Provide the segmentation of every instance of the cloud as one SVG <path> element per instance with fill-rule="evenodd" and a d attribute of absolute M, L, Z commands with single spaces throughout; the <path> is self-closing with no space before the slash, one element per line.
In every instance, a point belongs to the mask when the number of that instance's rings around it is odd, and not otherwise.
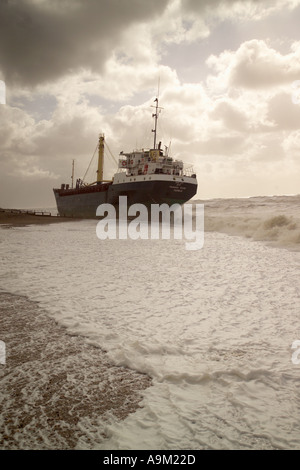
<path fill-rule="evenodd" d="M 157 61 L 165 46 L 169 44 L 191 43 L 210 35 L 211 17 L 219 20 L 230 17 L 248 18 L 251 11 L 254 16 L 260 17 L 282 8 L 293 8 L 299 4 L 299 0 L 272 1 L 261 2 L 255 1 L 215 0 L 205 1 L 185 0 L 153 0 L 149 1 L 133 0 L 59 0 L 46 1 L 42 0 L 0 0 L 0 61 L 3 78 L 10 86 L 15 83 L 30 87 L 51 81 L 81 69 L 102 73 L 112 53 L 117 53 L 118 57 L 134 63 Z"/>
<path fill-rule="evenodd" d="M 276 95 L 269 101 L 268 110 L 268 119 L 273 122 L 274 126 L 274 130 L 294 130 L 299 128 L 300 116 L 300 106 L 293 103 L 291 97 L 291 93 L 281 92 Z"/>
<path fill-rule="evenodd" d="M 222 123 L 225 128 L 242 132 L 248 129 L 247 121 L 248 121 L 247 115 L 235 105 L 225 100 L 221 100 L 223 101 L 218 101 L 215 107 L 210 116 L 214 119 L 222 120 Z"/>
<path fill-rule="evenodd" d="M 280 174 L 294 175 L 299 167 L 298 155 L 300 106 L 292 102 L 292 82 L 300 79 L 300 43 L 293 41 L 289 50 L 280 51 L 268 40 L 251 39 L 241 42 L 235 49 L 213 54 L 207 49 L 209 76 L 205 75 L 206 70 L 203 66 L 191 83 L 182 83 L 176 70 L 164 62 L 165 53 L 171 44 L 175 53 L 186 51 L 193 42 L 193 49 L 184 64 L 200 61 L 206 45 L 215 47 L 214 40 L 220 41 L 220 33 L 210 42 L 208 37 L 217 22 L 227 17 L 226 34 L 230 31 L 229 24 L 236 20 L 247 21 L 247 14 L 255 21 L 284 7 L 291 9 L 300 2 L 284 1 L 188 1 L 172 0 L 145 2 L 138 0 L 85 1 L 81 0 L 26 0 L 22 2 L 0 0 L 0 63 L 7 81 L 7 105 L 0 107 L 1 175 L 1 205 L 29 206 L 54 205 L 52 187 L 70 181 L 72 159 L 75 159 L 75 178 L 83 176 L 95 149 L 99 133 L 103 132 L 116 159 L 120 150 L 129 151 L 136 147 L 152 146 L 153 140 L 152 106 L 160 76 L 160 105 L 164 108 L 158 121 L 159 137 L 163 145 L 171 143 L 171 155 L 193 164 L 199 178 L 199 195 L 213 197 L 255 193 L 256 181 L 263 188 L 263 178 L 280 181 Z M 112 177 L 116 165 L 108 159 L 105 167 L 106 177 Z M 275 187 L 270 180 L 267 188 Z M 197 48 L 204 37 L 199 53 Z M 214 50 L 222 50 L 219 44 Z"/>
<path fill-rule="evenodd" d="M 263 0 L 265 1 L 258 0 L 185 0 L 182 4 L 186 10 L 195 14 L 207 15 L 216 17 L 229 18 L 236 20 L 247 19 L 255 20 L 257 21 L 275 12 L 288 9 L 291 10 L 295 8 L 299 5 L 299 0 Z"/>
<path fill-rule="evenodd" d="M 291 155 L 295 160 L 299 161 L 300 153 L 300 133 L 299 129 L 294 131 L 290 132 L 284 139 L 282 143 L 282 147 L 286 155 Z"/>
<path fill-rule="evenodd" d="M 0 2 L 0 60 L 3 77 L 7 83 L 17 83 L 30 86 L 43 82 L 56 79 L 61 76 L 84 67 L 97 71 L 101 71 L 112 50 L 119 44 L 123 32 L 132 25 L 153 18 L 162 13 L 168 0 L 153 0 L 149 2 L 142 2 L 138 0 L 113 0 L 105 1 L 91 0 L 87 1 L 81 0 L 50 1 L 52 2 L 26 0 L 19 2 L 13 0 Z M 131 38 L 138 43 L 139 38 Z"/>
<path fill-rule="evenodd" d="M 210 88 L 223 89 L 227 87 L 237 87 L 255 90 L 260 89 L 268 89 L 282 85 L 291 84 L 300 77 L 300 42 L 294 43 L 291 48 L 291 52 L 287 54 L 282 54 L 269 46 L 262 40 L 253 39 L 245 42 L 235 51 L 224 51 L 219 56 L 213 55 L 209 56 L 206 62 L 209 68 L 217 72 L 217 75 L 209 77 L 208 82 Z"/>

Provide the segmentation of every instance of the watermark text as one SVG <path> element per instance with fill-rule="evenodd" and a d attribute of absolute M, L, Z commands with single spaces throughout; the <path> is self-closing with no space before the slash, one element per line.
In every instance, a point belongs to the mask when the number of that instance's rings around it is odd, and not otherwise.
<path fill-rule="evenodd" d="M 4 81 L 2 80 L 0 80 L 0 104 L 6 104 L 6 86 Z"/>
<path fill-rule="evenodd" d="M 5 365 L 6 363 L 6 346 L 5 342 L 0 340 L 0 364 Z"/>
<path fill-rule="evenodd" d="M 296 340 L 294 341 L 293 342 L 291 348 L 295 350 L 292 355 L 292 363 L 296 365 L 300 364 L 300 340 Z"/>
<path fill-rule="evenodd" d="M 128 207 L 127 204 L 127 196 L 119 196 L 119 203 L 118 218 L 114 205 L 106 203 L 99 205 L 95 214 L 102 219 L 97 223 L 96 231 L 97 237 L 102 240 L 109 239 L 130 239 L 134 240 L 141 239 L 147 240 L 168 239 L 182 239 L 186 240 L 185 245 L 186 250 L 198 250 L 202 248 L 204 244 L 204 204 L 186 204 L 184 207 L 179 204 L 174 204 L 170 206 L 166 204 L 151 204 L 150 210 L 143 204 L 134 204 Z"/>
<path fill-rule="evenodd" d="M 300 104 L 300 80 L 297 80 L 292 83 L 292 102 L 295 104 Z"/>

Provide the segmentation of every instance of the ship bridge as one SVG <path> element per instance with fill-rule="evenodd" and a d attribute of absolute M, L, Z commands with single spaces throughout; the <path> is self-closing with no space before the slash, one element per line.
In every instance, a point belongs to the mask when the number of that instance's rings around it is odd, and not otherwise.
<path fill-rule="evenodd" d="M 156 149 L 134 151 L 130 153 L 125 153 L 121 152 L 118 164 L 118 168 L 127 176 L 149 175 L 154 174 L 159 174 L 181 176 L 192 176 L 193 172 L 192 166 L 191 168 L 186 167 L 185 169 L 183 162 L 180 160 L 175 160 L 166 153 L 164 154 L 162 150 L 160 148 Z"/>

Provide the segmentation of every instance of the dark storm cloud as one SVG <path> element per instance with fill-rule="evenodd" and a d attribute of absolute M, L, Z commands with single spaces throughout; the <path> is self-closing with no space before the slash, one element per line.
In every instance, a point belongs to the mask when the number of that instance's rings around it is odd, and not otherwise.
<path fill-rule="evenodd" d="M 242 6 L 243 4 L 256 5 L 262 4 L 264 3 L 266 7 L 275 3 L 276 5 L 276 1 L 272 0 L 266 0 L 263 2 L 260 0 L 185 0 L 183 3 L 185 8 L 195 12 L 198 11 L 208 10 L 213 10 L 218 7 L 228 7 L 230 8 L 233 4 Z"/>
<path fill-rule="evenodd" d="M 168 0 L 153 0 L 149 1 L 131 0 L 70 0 L 34 1 L 0 0 L 0 70 L 3 74 L 2 78 L 8 83 L 15 83 L 23 85 L 34 85 L 55 79 L 69 72 L 85 67 L 100 71 L 113 48 L 117 45 L 123 31 L 133 23 L 147 21 L 163 12 Z M 140 38 L 131 38 L 134 42 Z"/>

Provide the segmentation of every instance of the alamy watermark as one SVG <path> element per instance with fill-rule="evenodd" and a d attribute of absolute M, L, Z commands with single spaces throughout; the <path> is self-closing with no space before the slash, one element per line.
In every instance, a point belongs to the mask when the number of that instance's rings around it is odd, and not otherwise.
<path fill-rule="evenodd" d="M 97 224 L 96 231 L 97 237 L 102 240 L 109 239 L 130 239 L 134 240 L 141 239 L 149 239 L 154 240 L 161 239 L 182 239 L 186 240 L 185 245 L 186 250 L 198 250 L 202 248 L 204 244 L 204 204 L 187 204 L 183 206 L 176 203 L 170 206 L 166 204 L 151 204 L 149 209 L 145 205 L 137 203 L 127 207 L 127 196 L 119 196 L 119 203 L 118 216 L 115 208 L 112 204 L 106 203 L 99 205 L 96 212 L 97 217 L 103 217 Z"/>
<path fill-rule="evenodd" d="M 300 104 L 300 80 L 297 80 L 292 83 L 292 102 L 295 104 Z"/>
<path fill-rule="evenodd" d="M 0 340 L 0 364 L 5 365 L 6 363 L 6 346 L 5 342 Z"/>
<path fill-rule="evenodd" d="M 6 104 L 6 86 L 4 81 L 0 80 L 0 104 Z"/>
<path fill-rule="evenodd" d="M 300 354 L 300 340 L 297 340 L 293 341 L 291 348 L 295 350 L 292 355 L 292 363 L 296 365 L 300 364 L 300 357 L 298 357 Z"/>

